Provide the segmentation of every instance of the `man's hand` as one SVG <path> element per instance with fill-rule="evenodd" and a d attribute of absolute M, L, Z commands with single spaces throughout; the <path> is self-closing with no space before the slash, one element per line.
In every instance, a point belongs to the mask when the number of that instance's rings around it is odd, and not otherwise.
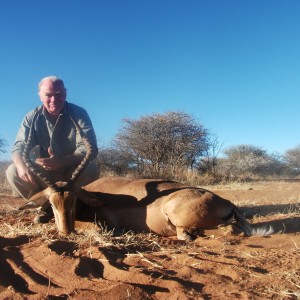
<path fill-rule="evenodd" d="M 54 155 L 54 154 L 50 147 L 48 148 L 48 152 L 50 156 L 49 158 L 40 158 L 36 159 L 36 163 L 43 167 L 46 170 L 56 170 L 65 167 L 65 162 L 63 158 L 60 158 Z"/>
<path fill-rule="evenodd" d="M 49 158 L 40 158 L 36 159 L 36 163 L 43 167 L 46 170 L 52 171 L 72 166 L 80 162 L 80 157 L 76 157 L 75 155 L 71 155 L 63 157 L 59 157 L 55 156 L 53 152 L 49 146 L 48 151 L 48 152 L 50 156 Z"/>
<path fill-rule="evenodd" d="M 22 156 L 15 156 L 13 159 L 15 165 L 17 169 L 18 176 L 23 180 L 26 182 L 35 183 L 37 183 L 36 182 L 33 176 L 21 157 Z"/>

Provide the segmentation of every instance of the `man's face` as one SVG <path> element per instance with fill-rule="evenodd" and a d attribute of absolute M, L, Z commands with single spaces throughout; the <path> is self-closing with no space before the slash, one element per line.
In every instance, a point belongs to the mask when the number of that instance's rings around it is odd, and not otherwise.
<path fill-rule="evenodd" d="M 63 86 L 60 82 L 53 82 L 50 80 L 44 80 L 41 85 L 39 94 L 44 106 L 50 115 L 57 117 L 61 112 L 64 106 L 66 98 L 66 94 L 65 90 Z"/>

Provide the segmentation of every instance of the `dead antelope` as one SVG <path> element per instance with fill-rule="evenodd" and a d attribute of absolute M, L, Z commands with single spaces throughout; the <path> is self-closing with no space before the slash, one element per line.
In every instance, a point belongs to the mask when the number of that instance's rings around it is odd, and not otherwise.
<path fill-rule="evenodd" d="M 188 241 L 193 239 L 198 232 L 204 229 L 212 228 L 222 224 L 229 224 L 235 221 L 233 224 L 247 235 L 264 235 L 271 234 L 272 230 L 263 227 L 257 230 L 246 220 L 235 205 L 211 192 L 204 189 L 186 186 L 177 182 L 151 179 L 130 180 L 122 177 L 106 177 L 95 181 L 83 188 L 74 188 L 70 191 L 58 195 L 49 188 L 35 195 L 23 208 L 37 207 L 48 198 L 56 212 L 55 217 L 58 228 L 61 233 L 67 233 L 74 230 L 74 214 L 65 214 L 64 201 L 72 199 L 72 207 L 74 207 L 77 198 L 77 203 L 83 203 L 77 217 L 82 220 L 98 221 L 112 229 L 119 230 L 132 230 L 136 232 L 152 232 L 165 236 L 175 236 L 179 239 Z"/>
<path fill-rule="evenodd" d="M 153 232 L 160 235 L 167 236 L 177 236 L 178 239 L 187 241 L 191 240 L 204 229 L 213 228 L 223 224 L 230 224 L 234 221 L 233 225 L 249 236 L 252 235 L 268 235 L 273 232 L 272 228 L 266 228 L 263 226 L 256 228 L 247 221 L 236 206 L 232 203 L 205 189 L 187 186 L 177 182 L 151 179 L 143 179 L 131 180 L 120 177 L 107 177 L 95 181 L 83 188 L 91 193 L 94 192 L 94 197 L 104 202 L 104 206 L 92 209 L 86 206 L 81 212 L 81 218 L 91 219 L 95 218 L 112 229 L 123 230 L 132 230 L 136 232 Z M 77 196 L 86 203 L 88 202 L 83 193 Z M 119 197 L 113 201 L 109 199 L 105 200 L 104 194 L 112 197 Z"/>

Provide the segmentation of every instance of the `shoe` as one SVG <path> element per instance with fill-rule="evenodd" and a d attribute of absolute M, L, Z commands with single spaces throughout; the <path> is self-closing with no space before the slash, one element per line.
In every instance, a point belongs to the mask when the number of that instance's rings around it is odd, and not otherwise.
<path fill-rule="evenodd" d="M 36 224 L 47 223 L 54 217 L 53 211 L 51 207 L 48 208 L 44 211 L 41 210 L 38 214 L 34 219 L 34 223 Z"/>

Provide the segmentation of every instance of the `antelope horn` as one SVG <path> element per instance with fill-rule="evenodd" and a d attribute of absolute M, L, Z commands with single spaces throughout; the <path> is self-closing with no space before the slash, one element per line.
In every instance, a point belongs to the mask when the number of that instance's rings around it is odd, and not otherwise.
<path fill-rule="evenodd" d="M 86 155 L 78 166 L 74 171 L 72 174 L 71 178 L 67 184 L 68 188 L 72 187 L 75 183 L 78 178 L 86 166 L 87 166 L 91 159 L 93 153 L 93 149 L 91 144 L 90 142 L 84 133 L 82 129 L 74 119 L 69 115 L 70 118 L 80 135 L 85 145 L 86 149 Z"/>
<path fill-rule="evenodd" d="M 36 164 L 32 163 L 29 156 L 30 154 L 32 139 L 33 131 L 33 127 L 36 119 L 38 115 L 37 111 L 33 118 L 28 137 L 26 142 L 25 143 L 22 156 L 23 160 L 26 165 L 34 175 L 35 175 L 41 180 L 54 190 L 57 191 L 58 187 L 55 183 L 55 182 L 45 176 L 42 171 L 41 167 Z"/>

